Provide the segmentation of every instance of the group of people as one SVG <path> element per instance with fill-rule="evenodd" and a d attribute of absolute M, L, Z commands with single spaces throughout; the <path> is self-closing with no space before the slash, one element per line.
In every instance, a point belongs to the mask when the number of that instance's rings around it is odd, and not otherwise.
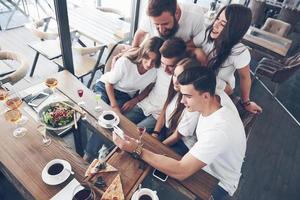
<path fill-rule="evenodd" d="M 250 9 L 238 4 L 232 4 L 224 7 L 220 10 L 212 24 L 205 29 L 202 9 L 194 5 L 179 4 L 176 0 L 149 0 L 146 13 L 135 35 L 131 46 L 121 53 L 113 64 L 111 71 L 105 73 L 95 85 L 94 91 L 101 94 L 103 100 L 110 105 L 117 112 L 121 113 L 137 125 L 146 127 L 148 133 L 160 140 L 182 156 L 182 159 L 178 161 L 163 155 L 156 154 L 144 148 L 142 144 L 127 136 L 123 139 L 115 134 L 113 136 L 114 143 L 123 150 L 131 153 L 157 169 L 176 179 L 182 180 L 202 169 L 221 181 L 212 193 L 212 199 L 219 200 L 232 196 L 238 186 L 243 161 L 246 149 L 246 139 L 243 125 L 236 108 L 229 96 L 234 92 L 235 84 L 234 74 L 236 70 L 239 76 L 242 104 L 247 111 L 254 113 L 262 113 L 262 108 L 250 99 L 251 82 L 249 65 L 251 57 L 248 48 L 239 42 L 248 29 L 250 25 L 252 15 Z M 88 142 L 85 154 L 85 160 L 95 156 L 101 143 L 98 138 L 97 134 L 93 134 Z"/>

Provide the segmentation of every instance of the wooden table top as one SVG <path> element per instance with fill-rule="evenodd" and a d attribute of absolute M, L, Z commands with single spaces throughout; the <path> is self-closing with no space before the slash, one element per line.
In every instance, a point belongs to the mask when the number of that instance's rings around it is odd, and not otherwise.
<path fill-rule="evenodd" d="M 273 52 L 279 55 L 285 57 L 292 43 L 292 41 L 288 39 L 269 32 L 253 27 L 250 27 L 248 31 L 245 35 L 243 39 L 243 41 L 262 47 L 271 52 Z"/>
<path fill-rule="evenodd" d="M 69 23 L 72 28 L 76 30 L 81 34 L 91 39 L 92 40 L 101 44 L 114 44 L 124 40 L 129 36 L 130 30 L 130 24 L 122 20 L 108 16 L 107 14 L 99 10 L 90 8 L 80 7 L 76 7 L 78 8 L 68 9 Z"/>
<path fill-rule="evenodd" d="M 0 123 L 4 128 L 1 132 L 0 149 L 1 153 L 0 155 L 1 167 L 11 173 L 21 187 L 22 194 L 29 199 L 48 199 L 58 192 L 63 186 L 47 186 L 41 179 L 41 172 L 46 163 L 55 158 L 60 158 L 69 161 L 76 175 L 77 180 L 81 180 L 87 165 L 78 155 L 58 139 L 54 138 L 53 143 L 47 148 L 41 146 L 41 139 L 36 130 L 36 122 L 31 120 L 25 125 L 29 132 L 24 137 L 19 139 L 13 138 L 12 133 L 14 126 L 8 122 L 7 123 L 1 115 Z M 93 92 L 87 88 L 77 79 L 67 71 L 63 71 L 51 76 L 58 79 L 58 88 L 63 94 L 71 99 L 75 102 L 83 101 L 88 102 L 85 108 L 88 114 L 87 122 L 107 138 L 112 139 L 112 135 L 110 130 L 103 128 L 97 124 L 97 118 L 99 114 L 93 109 L 96 105 L 96 100 Z M 126 199 L 130 199 L 131 196 L 150 170 L 148 165 L 144 169 L 140 169 L 141 161 L 135 160 L 126 152 L 116 151 L 109 157 L 108 162 L 120 171 L 123 189 Z M 209 199 L 211 193 L 218 182 L 214 177 L 201 170 L 189 178 L 181 182 L 169 178 L 167 182 L 172 186 L 178 189 L 177 191 L 185 190 L 190 196 L 195 195 L 203 199 Z M 154 152 L 166 155 L 180 160 L 180 156 L 163 144 L 149 135 L 143 135 L 144 147 Z M 128 136 L 138 139 L 139 135 L 135 125 L 122 115 L 120 113 L 120 126 Z M 78 89 L 84 89 L 84 94 L 81 99 L 77 94 Z M 103 109 L 112 109 L 108 105 L 102 102 Z M 108 183 L 114 178 L 110 177 Z"/>

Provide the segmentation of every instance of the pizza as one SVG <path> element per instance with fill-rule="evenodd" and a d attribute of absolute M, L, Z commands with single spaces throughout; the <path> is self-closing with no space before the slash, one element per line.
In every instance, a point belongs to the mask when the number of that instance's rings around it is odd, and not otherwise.
<path fill-rule="evenodd" d="M 118 174 L 111 184 L 103 194 L 101 200 L 125 200 L 124 195 L 122 187 L 121 179 L 119 174 Z"/>
<path fill-rule="evenodd" d="M 93 161 L 88 168 L 85 173 L 85 176 L 90 176 L 90 175 L 102 172 L 114 172 L 118 171 L 117 169 L 109 164 L 104 162 L 97 159 L 94 159 Z"/>

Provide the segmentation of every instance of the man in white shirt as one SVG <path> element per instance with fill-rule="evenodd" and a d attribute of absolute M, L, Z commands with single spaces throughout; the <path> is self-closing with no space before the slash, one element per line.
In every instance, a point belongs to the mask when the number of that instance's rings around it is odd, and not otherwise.
<path fill-rule="evenodd" d="M 133 109 L 123 115 L 139 126 L 143 126 L 147 128 L 147 132 L 151 133 L 155 125 L 157 119 L 162 109 L 167 97 L 168 90 L 173 73 L 176 65 L 182 58 L 186 57 L 186 45 L 184 41 L 180 38 L 175 37 L 165 41 L 160 49 L 161 57 L 161 67 L 157 69 L 157 77 L 155 83 L 153 87 L 147 96 L 143 99 L 139 99 L 140 101 Z"/>
<path fill-rule="evenodd" d="M 148 14 L 142 18 L 139 28 L 135 34 L 132 44 L 135 47 L 140 45 L 148 33 L 151 37 L 155 36 L 159 36 L 165 39 L 168 39 L 175 36 L 182 38 L 186 42 L 190 42 L 198 47 L 202 41 L 198 41 L 194 40 L 195 35 L 204 34 L 204 18 L 202 10 L 199 6 L 195 5 L 187 4 L 178 4 L 176 0 L 149 0 L 146 13 Z"/>
<path fill-rule="evenodd" d="M 220 102 L 220 96 L 215 94 L 216 82 L 216 77 L 211 69 L 199 66 L 187 69 L 178 76 L 178 80 L 180 85 L 180 91 L 183 96 L 181 101 L 190 112 L 196 111 L 200 113 L 196 131 L 197 141 L 193 146 L 188 153 L 183 156 L 181 160 L 176 160 L 172 158 L 154 153 L 144 148 L 142 144 L 137 143 L 133 138 L 127 137 L 123 140 L 115 134 L 113 135 L 114 143 L 123 150 L 132 153 L 136 157 L 142 159 L 155 168 L 176 179 L 183 180 L 197 172 L 198 170 L 202 169 L 214 176 L 220 181 L 218 185 L 212 193 L 212 199 L 217 200 L 224 200 L 233 195 L 237 188 L 241 174 L 241 169 L 246 149 L 246 139 L 243 125 L 236 109 L 230 106 L 222 106 Z"/>

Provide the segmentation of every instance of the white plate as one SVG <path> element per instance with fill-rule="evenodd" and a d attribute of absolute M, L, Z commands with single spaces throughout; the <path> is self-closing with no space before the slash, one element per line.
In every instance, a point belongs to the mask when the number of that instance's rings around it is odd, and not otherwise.
<path fill-rule="evenodd" d="M 106 128 L 113 128 L 113 126 L 117 126 L 119 124 L 120 120 L 119 116 L 117 115 L 115 115 L 116 119 L 114 123 L 110 125 L 108 125 L 104 123 L 99 119 L 101 118 L 98 119 L 98 123 L 101 127 Z"/>
<path fill-rule="evenodd" d="M 53 177 L 49 177 L 52 176 L 48 174 L 48 168 L 46 164 L 42 172 L 42 178 L 43 182 L 44 182 L 49 185 L 57 185 L 62 183 L 67 180 L 71 173 L 66 173 L 60 176 L 55 179 Z M 62 163 L 66 169 L 70 172 L 71 172 L 72 169 L 70 163 L 65 160 L 57 159 L 51 161 L 49 162 L 58 161 L 54 163 Z"/>

